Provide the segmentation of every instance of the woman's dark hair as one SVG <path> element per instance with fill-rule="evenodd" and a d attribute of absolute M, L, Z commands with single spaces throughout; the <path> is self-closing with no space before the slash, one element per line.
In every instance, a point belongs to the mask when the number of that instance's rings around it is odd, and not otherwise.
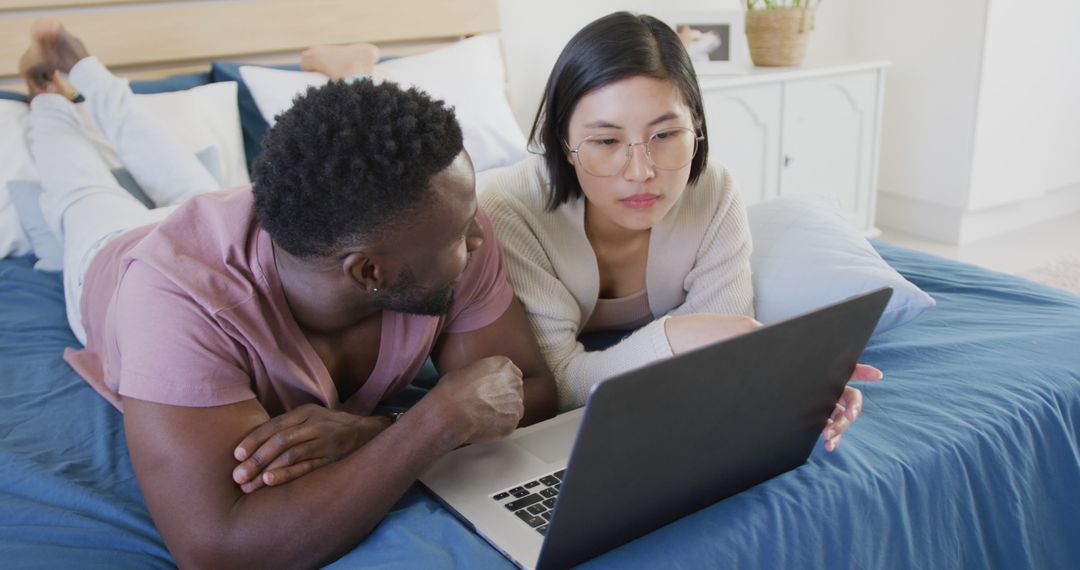
<path fill-rule="evenodd" d="M 592 91 L 628 77 L 643 76 L 669 81 L 676 87 L 692 114 L 694 125 L 703 137 L 691 165 L 689 183 L 695 183 L 705 168 L 708 151 L 708 142 L 702 98 L 691 60 L 675 31 L 654 17 L 623 12 L 614 13 L 596 20 L 586 26 L 573 37 L 562 51 L 546 84 L 544 95 L 529 136 L 532 145 L 541 147 L 552 187 L 547 206 L 549 210 L 582 196 L 582 190 L 573 167 L 566 159 L 568 129 L 571 116 L 579 100 Z"/>
<path fill-rule="evenodd" d="M 291 108 L 280 115 L 263 140 L 263 153 L 255 161 L 253 171 L 254 209 L 260 224 L 283 250 L 302 258 L 326 257 L 362 239 L 379 239 L 433 199 L 430 179 L 452 163 L 463 149 L 462 132 L 453 110 L 416 88 L 403 89 L 394 83 L 363 80 L 351 83 L 336 80 L 299 96 Z"/>

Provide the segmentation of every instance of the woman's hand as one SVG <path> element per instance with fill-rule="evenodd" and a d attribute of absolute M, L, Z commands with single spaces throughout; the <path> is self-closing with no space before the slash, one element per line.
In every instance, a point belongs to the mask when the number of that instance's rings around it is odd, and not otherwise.
<path fill-rule="evenodd" d="M 851 386 L 846 386 L 841 398 L 836 404 L 833 412 L 821 434 L 825 440 L 825 449 L 830 452 L 835 450 L 839 444 L 842 434 L 858 417 L 861 411 L 863 398 L 861 391 Z M 883 377 L 883 373 L 875 367 L 857 363 L 850 380 L 867 381 L 880 381 Z"/>
<path fill-rule="evenodd" d="M 265 486 L 276 486 L 295 479 L 351 453 L 372 439 L 391 423 L 388 417 L 362 417 L 312 404 L 306 404 L 270 420 L 250 432 L 234 449 L 234 456 L 240 463 L 233 472 L 233 478 L 246 494 Z"/>

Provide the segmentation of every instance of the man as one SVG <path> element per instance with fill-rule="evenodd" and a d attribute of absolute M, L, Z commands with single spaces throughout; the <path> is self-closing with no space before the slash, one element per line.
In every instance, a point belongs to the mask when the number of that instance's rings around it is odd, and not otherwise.
<path fill-rule="evenodd" d="M 214 179 L 141 111 L 129 90 L 56 21 L 43 19 L 34 24 L 32 45 L 20 65 L 31 91 L 30 141 L 44 185 L 43 211 L 65 246 L 65 286 L 70 326 L 87 348 L 64 356 L 99 392 L 122 409 L 131 459 L 152 516 L 179 566 L 307 567 L 329 562 L 358 544 L 433 460 L 462 444 L 503 438 L 517 426 L 553 415 L 555 390 L 522 310 L 509 287 L 489 221 L 476 207 L 473 172 L 454 113 L 422 93 L 388 84 L 335 82 L 301 96 L 268 133 L 249 188 L 212 192 Z M 87 108 L 136 180 L 161 208 L 148 211 L 119 188 L 79 128 L 60 73 L 85 97 Z M 410 382 L 430 352 L 443 377 L 420 402 L 397 420 L 369 415 L 379 400 Z"/>

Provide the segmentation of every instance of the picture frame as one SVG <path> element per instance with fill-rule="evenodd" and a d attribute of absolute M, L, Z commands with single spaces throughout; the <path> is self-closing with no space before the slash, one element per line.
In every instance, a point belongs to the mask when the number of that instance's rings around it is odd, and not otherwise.
<path fill-rule="evenodd" d="M 680 36 L 694 64 L 697 75 L 732 74 L 740 74 L 748 72 L 750 68 L 745 33 L 745 12 L 736 10 L 723 10 L 719 11 L 697 11 L 675 12 L 666 15 L 664 19 Z"/>

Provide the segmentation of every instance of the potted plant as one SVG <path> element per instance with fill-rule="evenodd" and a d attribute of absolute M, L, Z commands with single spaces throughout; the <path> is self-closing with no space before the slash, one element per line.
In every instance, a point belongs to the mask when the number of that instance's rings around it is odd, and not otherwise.
<path fill-rule="evenodd" d="M 815 12 L 822 0 L 747 0 L 746 4 L 747 10 L 745 28 L 751 58 L 756 66 L 791 66 L 800 64 L 805 56 L 809 32 L 814 29 Z"/>

